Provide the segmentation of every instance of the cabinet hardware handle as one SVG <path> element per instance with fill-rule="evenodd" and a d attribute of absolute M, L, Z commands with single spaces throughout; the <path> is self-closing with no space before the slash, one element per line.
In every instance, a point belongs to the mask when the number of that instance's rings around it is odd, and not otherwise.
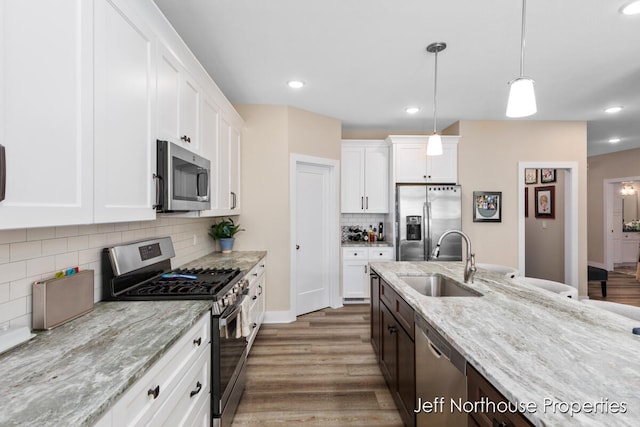
<path fill-rule="evenodd" d="M 252 275 L 256 277 L 258 276 L 258 273 L 253 273 Z"/>
<path fill-rule="evenodd" d="M 0 202 L 5 199 L 6 191 L 6 153 L 4 145 L 0 145 Z"/>
<path fill-rule="evenodd" d="M 253 330 L 254 329 L 258 326 L 257 323 L 254 322 L 252 325 Z"/>
<path fill-rule="evenodd" d="M 230 193 L 232 197 L 232 204 L 231 209 L 236 209 L 237 205 L 237 200 L 236 193 L 234 192 L 230 192 Z"/>
<path fill-rule="evenodd" d="M 259 292 L 258 295 L 261 295 L 263 293 L 263 289 L 261 285 L 259 285 L 258 288 L 259 288 Z"/>
<path fill-rule="evenodd" d="M 260 267 L 263 268 L 265 267 L 265 264 L 261 264 Z"/>
<path fill-rule="evenodd" d="M 160 391 L 160 387 L 158 384 L 155 388 L 151 389 L 149 389 L 147 393 L 149 397 L 150 396 L 153 396 L 154 400 L 155 398 L 156 400 L 159 395 Z"/>
<path fill-rule="evenodd" d="M 396 327 L 392 325 L 388 325 L 388 327 L 387 328 L 389 333 L 392 334 L 397 332 L 397 328 Z"/>
<path fill-rule="evenodd" d="M 366 196 L 365 200 L 366 198 L 366 209 L 368 209 L 368 196 Z"/>
<path fill-rule="evenodd" d="M 201 345 L 202 339 L 203 338 L 199 337 L 198 338 L 193 340 L 193 344 L 199 346 Z"/>
<path fill-rule="evenodd" d="M 368 272 L 367 265 L 365 265 L 364 268 L 364 273 L 367 274 Z"/>
<path fill-rule="evenodd" d="M 361 210 L 364 210 L 364 197 L 361 197 Z"/>
<path fill-rule="evenodd" d="M 300 249 L 300 245 L 297 245 L 296 243 L 296 250 L 299 250 Z"/>
<path fill-rule="evenodd" d="M 190 143 L 191 143 L 191 139 L 187 135 L 183 135 L 180 139 L 185 142 Z"/>
<path fill-rule="evenodd" d="M 258 297 L 259 296 L 255 295 L 252 297 L 252 300 L 256 300 Z"/>
<path fill-rule="evenodd" d="M 191 391 L 190 394 L 190 398 L 196 395 L 200 392 L 202 388 L 202 384 L 199 382 L 197 382 L 196 385 L 196 390 Z"/>

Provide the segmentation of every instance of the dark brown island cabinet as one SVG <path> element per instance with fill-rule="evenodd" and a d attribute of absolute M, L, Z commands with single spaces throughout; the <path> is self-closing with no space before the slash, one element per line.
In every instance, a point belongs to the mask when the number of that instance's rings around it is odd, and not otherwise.
<path fill-rule="evenodd" d="M 415 357 L 413 309 L 383 280 L 374 272 L 371 276 L 371 300 L 372 344 L 376 353 L 380 367 L 405 426 L 415 426 L 414 406 L 416 401 L 415 390 Z"/>
<path fill-rule="evenodd" d="M 414 311 L 410 305 L 382 279 L 375 271 L 371 270 L 370 280 L 371 288 L 371 343 L 377 357 L 379 365 L 405 426 L 416 426 L 416 418 L 414 410 L 417 402 L 416 397 L 415 340 Z M 467 401 L 479 401 L 508 402 L 506 398 L 475 369 L 467 362 Z M 533 425 L 520 413 L 471 412 L 467 418 L 469 427 L 479 426 L 484 427 L 529 426 Z"/>

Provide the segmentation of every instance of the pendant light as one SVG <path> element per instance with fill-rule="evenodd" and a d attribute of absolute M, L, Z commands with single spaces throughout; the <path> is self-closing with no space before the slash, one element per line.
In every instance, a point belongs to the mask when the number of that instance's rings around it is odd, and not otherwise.
<path fill-rule="evenodd" d="M 431 53 L 435 53 L 434 92 L 434 106 L 433 129 L 433 134 L 429 137 L 427 145 L 427 155 L 430 156 L 442 155 L 443 151 L 441 138 L 437 131 L 437 63 L 438 53 L 446 48 L 446 43 L 442 42 L 436 42 L 427 46 L 426 50 Z"/>
<path fill-rule="evenodd" d="M 534 83 L 533 79 L 524 76 L 524 63 L 525 31 L 526 0 L 522 0 L 522 17 L 521 40 L 520 71 L 520 76 L 514 79 L 509 82 L 510 90 L 506 113 L 507 116 L 513 118 L 526 117 L 535 114 L 537 110 L 534 88 Z"/>

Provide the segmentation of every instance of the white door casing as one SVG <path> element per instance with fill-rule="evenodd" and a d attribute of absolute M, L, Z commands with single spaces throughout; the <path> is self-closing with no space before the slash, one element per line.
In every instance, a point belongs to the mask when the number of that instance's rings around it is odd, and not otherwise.
<path fill-rule="evenodd" d="M 342 305 L 339 289 L 339 229 L 338 225 L 339 209 L 339 162 L 335 160 L 292 154 L 290 162 L 291 236 L 291 270 L 290 274 L 291 292 L 291 306 L 290 310 L 294 317 L 301 314 L 327 307 L 337 308 Z"/>

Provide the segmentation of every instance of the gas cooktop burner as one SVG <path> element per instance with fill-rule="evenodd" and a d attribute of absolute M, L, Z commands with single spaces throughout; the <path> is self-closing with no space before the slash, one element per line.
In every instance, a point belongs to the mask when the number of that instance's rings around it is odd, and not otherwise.
<path fill-rule="evenodd" d="M 192 296 L 208 297 L 213 299 L 220 294 L 223 289 L 233 283 L 237 282 L 241 277 L 241 273 L 240 269 L 212 269 L 196 268 L 194 269 L 177 269 L 170 272 L 162 274 L 127 291 L 126 296 L 160 296 L 164 297 L 179 296 L 185 297 Z"/>

